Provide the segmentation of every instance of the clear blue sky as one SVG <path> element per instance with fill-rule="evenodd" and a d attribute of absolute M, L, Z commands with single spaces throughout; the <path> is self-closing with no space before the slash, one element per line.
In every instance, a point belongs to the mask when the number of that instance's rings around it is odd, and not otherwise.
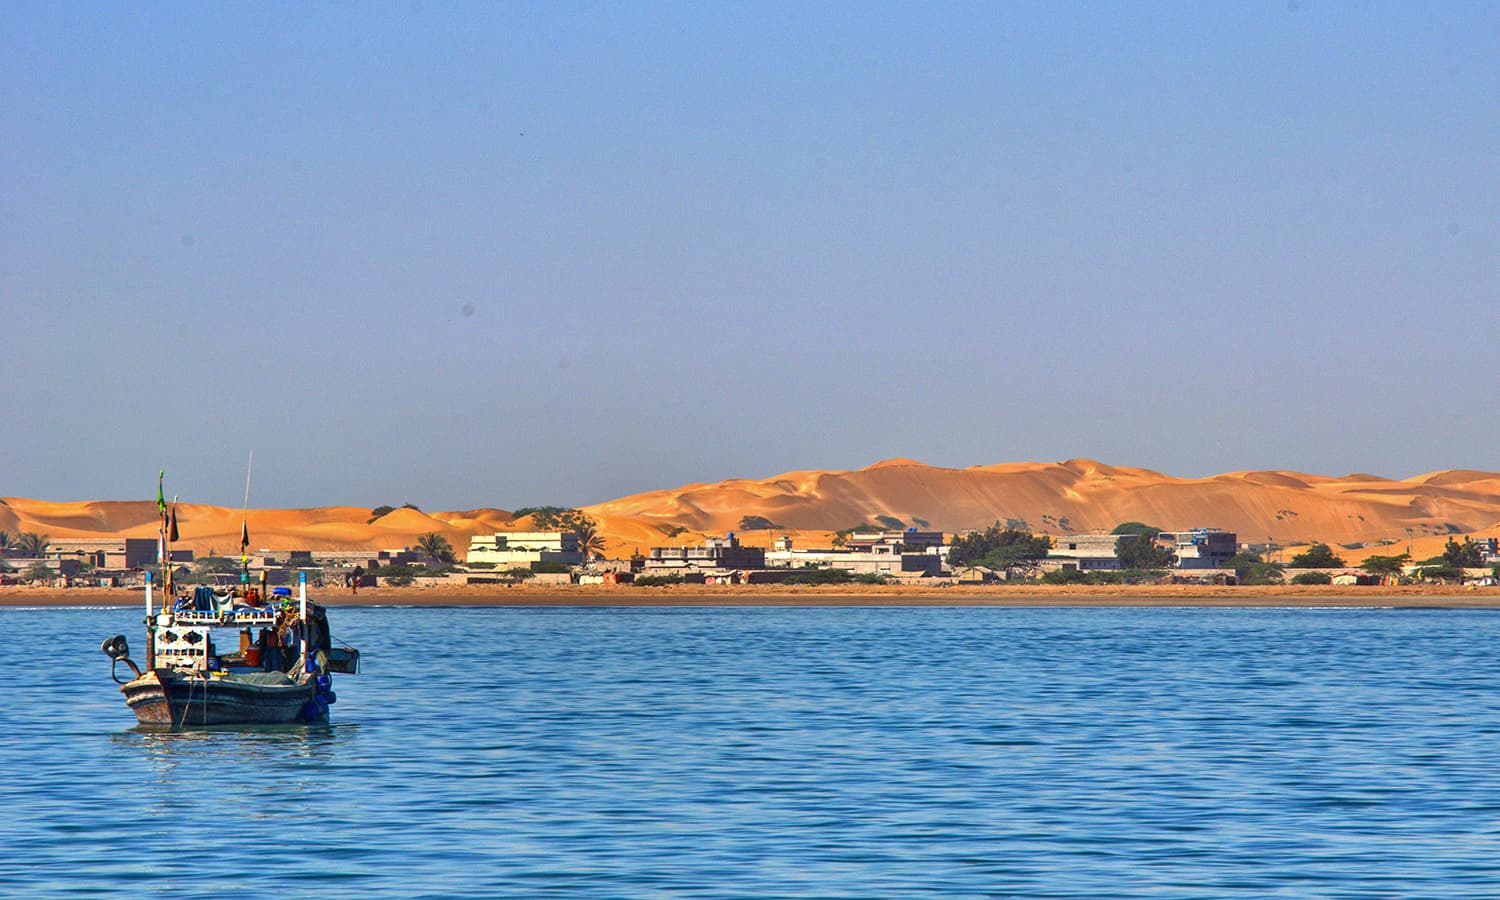
<path fill-rule="evenodd" d="M 809 468 L 853 468 L 896 455 L 952 466 L 1085 456 L 1187 476 L 1254 468 L 1407 476 L 1438 468 L 1500 469 L 1500 16 L 1494 3 L 1162 3 L 65 4 L 14 1 L 0 5 L 0 428 L 0 494 L 60 500 L 152 497 L 159 467 L 185 501 L 239 504 L 248 450 L 255 449 L 254 506 L 417 504 L 426 509 L 588 503 L 647 489 Z"/>

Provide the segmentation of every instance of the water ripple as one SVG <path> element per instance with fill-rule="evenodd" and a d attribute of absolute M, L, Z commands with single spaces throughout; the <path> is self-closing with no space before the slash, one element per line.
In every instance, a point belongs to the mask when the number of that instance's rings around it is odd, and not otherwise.
<path fill-rule="evenodd" d="M 1445 897 L 1500 897 L 1500 778 L 1491 763 L 1500 717 L 1491 689 L 1500 673 L 1486 640 L 1500 616 L 1462 612 L 1106 609 L 575 610 L 339 609 L 334 627 L 365 652 L 366 673 L 342 681 L 329 727 L 155 732 L 135 730 L 96 643 L 133 623 L 122 610 L 0 610 L 9 627 L 0 662 L 15 677 L 1 709 L 0 896 L 216 898 L 228 891 L 275 896 L 468 897 Z"/>

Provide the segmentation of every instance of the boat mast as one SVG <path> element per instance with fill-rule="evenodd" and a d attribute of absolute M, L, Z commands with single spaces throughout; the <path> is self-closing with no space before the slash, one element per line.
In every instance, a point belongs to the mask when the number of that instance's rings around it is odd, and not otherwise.
<path fill-rule="evenodd" d="M 241 584 L 243 591 L 248 591 L 249 580 L 248 573 L 248 526 L 247 522 L 248 508 L 248 497 L 250 489 L 251 477 L 253 466 L 253 449 L 250 449 L 247 465 L 247 474 L 242 513 L 242 533 L 241 538 L 242 572 Z"/>
<path fill-rule="evenodd" d="M 147 670 L 155 670 L 155 642 L 154 637 L 156 628 L 153 617 L 152 575 L 148 570 L 146 574 L 145 594 L 146 654 Z"/>
<path fill-rule="evenodd" d="M 177 525 L 176 508 L 178 501 L 178 496 L 174 495 L 171 503 L 166 532 L 166 556 L 168 565 L 166 579 L 168 596 L 174 596 L 173 591 L 174 584 L 172 560 L 172 545 L 179 537 Z"/>
<path fill-rule="evenodd" d="M 303 671 L 308 672 L 313 671 L 313 664 L 311 655 L 313 651 L 310 640 L 311 634 L 307 611 L 306 572 L 299 572 L 299 611 L 302 627 L 302 637 Z"/>

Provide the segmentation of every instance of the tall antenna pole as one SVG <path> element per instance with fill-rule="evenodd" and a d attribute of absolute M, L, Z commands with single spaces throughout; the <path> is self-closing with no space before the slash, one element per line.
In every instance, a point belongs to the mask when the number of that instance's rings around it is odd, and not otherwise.
<path fill-rule="evenodd" d="M 248 536 L 248 526 L 247 522 L 248 508 L 248 496 L 250 491 L 251 477 L 253 466 L 253 448 L 249 452 L 246 482 L 242 512 L 242 544 L 241 548 L 242 554 L 242 581 L 248 584 L 248 545 L 244 542 L 243 538 Z"/>
<path fill-rule="evenodd" d="M 253 449 L 250 449 L 247 464 L 247 475 L 244 499 L 244 509 L 247 510 L 248 506 L 248 497 L 250 489 L 252 469 L 253 469 Z"/>

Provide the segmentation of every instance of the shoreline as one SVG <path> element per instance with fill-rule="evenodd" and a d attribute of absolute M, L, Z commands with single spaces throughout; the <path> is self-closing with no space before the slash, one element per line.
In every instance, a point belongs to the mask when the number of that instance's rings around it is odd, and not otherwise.
<path fill-rule="evenodd" d="M 904 586 L 812 587 L 687 585 L 649 588 L 568 585 L 541 588 L 501 586 L 366 588 L 354 595 L 344 589 L 310 590 L 310 597 L 325 606 L 364 607 L 629 607 L 652 608 L 691 607 L 1081 607 L 1323 608 L 1332 607 L 1460 609 L 1500 609 L 1500 588 L 1474 588 L 1452 585 L 1349 588 L 1345 586 L 1208 586 L 1195 585 L 1093 586 L 957 586 L 941 588 L 916 588 Z M 0 608 L 33 607 L 132 607 L 144 602 L 140 588 L 43 588 L 0 586 Z"/>

